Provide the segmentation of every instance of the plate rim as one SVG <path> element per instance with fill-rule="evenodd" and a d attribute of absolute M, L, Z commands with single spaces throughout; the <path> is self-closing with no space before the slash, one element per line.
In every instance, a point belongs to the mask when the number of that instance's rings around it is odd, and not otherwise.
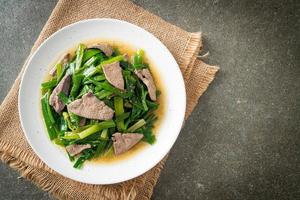
<path fill-rule="evenodd" d="M 81 20 L 63 27 L 53 33 L 47 38 L 37 47 L 35 51 L 31 53 L 25 63 L 24 67 L 21 71 L 22 75 L 21 76 L 21 80 L 19 85 L 18 98 L 18 109 L 21 127 L 26 139 L 30 146 L 33 151 L 44 164 L 56 172 L 63 176 L 71 179 L 78 182 L 90 184 L 94 184 L 98 185 L 99 184 L 103 185 L 112 184 L 118 183 L 130 180 L 139 176 L 145 173 L 150 170 L 163 160 L 163 159 L 173 147 L 178 137 L 184 122 L 184 118 L 185 116 L 187 99 L 186 98 L 186 89 L 184 80 L 183 75 L 178 64 L 176 60 L 172 54 L 166 46 L 154 35 L 141 27 L 126 21 L 112 18 L 93 18 Z M 183 103 L 182 108 L 184 112 L 182 116 L 180 116 L 180 129 L 176 131 L 176 137 L 173 138 L 172 144 L 169 149 L 165 152 L 161 153 L 158 162 L 152 162 L 155 163 L 150 166 L 144 168 L 143 172 L 138 173 L 131 176 L 124 180 L 116 180 L 107 182 L 91 181 L 80 180 L 66 175 L 49 166 L 45 160 L 34 146 L 29 138 L 28 134 L 26 133 L 22 118 L 21 97 L 23 93 L 24 83 L 24 77 L 27 71 L 32 60 L 42 47 L 50 40 L 58 34 L 64 30 L 82 23 L 90 22 L 91 21 L 109 21 L 121 23 L 124 23 L 135 28 L 140 30 L 149 35 L 160 44 L 164 51 L 168 53 L 174 61 L 176 65 L 176 70 L 178 70 L 183 88 L 182 93 L 184 102 Z"/>

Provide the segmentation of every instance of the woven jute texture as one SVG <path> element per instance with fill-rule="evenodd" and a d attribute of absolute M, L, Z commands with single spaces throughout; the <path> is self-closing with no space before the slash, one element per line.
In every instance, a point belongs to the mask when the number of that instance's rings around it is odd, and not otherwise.
<path fill-rule="evenodd" d="M 32 52 L 47 38 L 52 34 L 61 28 L 67 25 L 84 19 L 95 18 L 114 18 L 124 20 L 137 25 L 145 29 L 153 34 L 163 42 L 171 52 L 177 61 L 179 65 L 185 80 L 187 95 L 187 106 L 186 119 L 197 104 L 199 98 L 210 84 L 219 68 L 216 66 L 210 66 L 196 58 L 202 48 L 201 33 L 189 33 L 165 21 L 127 0 L 80 0 L 74 1 L 64 0 L 60 0 L 56 6 L 38 38 L 33 47 Z M 17 105 L 18 92 L 21 74 L 21 72 L 0 107 L 0 156 L 1 160 L 20 172 L 21 176 L 28 179 L 44 190 L 47 191 L 56 198 L 61 199 L 134 199 L 141 200 L 150 198 L 166 158 L 146 173 L 134 179 L 122 183 L 111 185 L 92 185 L 80 183 L 61 176 L 52 170 L 41 161 L 34 153 L 27 142 L 21 129 Z"/>

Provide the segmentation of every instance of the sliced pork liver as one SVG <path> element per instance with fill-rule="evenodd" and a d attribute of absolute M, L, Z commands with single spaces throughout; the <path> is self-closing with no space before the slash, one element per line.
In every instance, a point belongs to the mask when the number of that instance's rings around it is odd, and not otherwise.
<path fill-rule="evenodd" d="M 156 87 L 152 76 L 149 70 L 149 69 L 144 68 L 146 69 L 136 70 L 135 69 L 135 74 L 140 78 L 147 87 L 149 94 L 150 98 L 152 101 L 156 101 Z"/>
<path fill-rule="evenodd" d="M 104 68 L 102 68 L 106 78 L 108 81 L 110 83 L 115 87 L 121 90 L 124 90 L 124 81 L 122 73 L 122 69 L 119 62 L 114 62 L 116 63 L 107 64 L 102 67 Z"/>
<path fill-rule="evenodd" d="M 65 67 L 66 63 L 67 65 L 70 59 L 70 54 L 69 53 L 65 55 L 61 61 L 60 61 L 63 67 Z M 52 76 L 56 75 L 56 67 L 54 67 L 50 70 L 49 74 Z"/>
<path fill-rule="evenodd" d="M 57 95 L 61 92 L 68 96 L 69 92 L 71 79 L 70 75 L 66 74 L 55 88 L 50 96 L 49 100 L 49 104 L 53 107 L 56 112 L 59 113 L 64 109 L 65 105 L 59 98 Z"/>
<path fill-rule="evenodd" d="M 94 44 L 87 47 L 89 48 L 93 48 L 98 49 L 103 52 L 106 56 L 111 56 L 113 53 L 113 49 L 110 45 L 104 44 Z"/>
<path fill-rule="evenodd" d="M 143 138 L 143 134 L 133 133 L 123 133 L 123 134 L 116 132 L 118 133 L 114 133 L 112 138 L 113 142 L 113 144 L 115 155 L 119 155 L 127 151 L 135 145 Z"/>
<path fill-rule="evenodd" d="M 79 116 L 84 117 L 89 119 L 108 120 L 113 118 L 114 112 L 111 108 L 107 106 L 104 102 L 99 100 L 96 96 L 89 92 L 88 94 L 83 95 L 81 99 L 78 99 L 74 101 L 67 105 L 67 107 L 68 111 L 73 113 Z"/>
<path fill-rule="evenodd" d="M 91 145 L 89 144 L 80 145 L 78 144 L 73 144 L 68 146 L 67 145 L 66 149 L 68 153 L 72 156 L 74 156 L 80 154 L 83 150 L 91 148 Z"/>

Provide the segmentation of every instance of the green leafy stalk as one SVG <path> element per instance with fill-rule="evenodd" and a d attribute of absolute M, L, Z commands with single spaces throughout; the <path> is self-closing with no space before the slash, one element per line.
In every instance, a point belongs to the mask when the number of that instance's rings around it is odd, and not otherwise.
<path fill-rule="evenodd" d="M 77 129 L 77 127 L 72 124 L 74 123 L 71 122 L 69 114 L 67 112 L 63 112 L 62 114 L 64 119 L 67 123 L 69 129 L 73 131 Z"/>
<path fill-rule="evenodd" d="M 57 75 L 57 85 L 59 83 L 64 76 L 68 70 L 69 69 L 69 65 L 65 65 L 62 69 L 62 71 L 58 77 Z"/>
<path fill-rule="evenodd" d="M 119 62 L 123 60 L 124 60 L 124 56 L 123 55 L 120 55 L 113 57 L 107 60 L 101 62 L 101 64 L 102 66 L 108 64 L 114 63 L 115 62 Z"/>
<path fill-rule="evenodd" d="M 106 79 L 105 75 L 97 75 L 99 76 L 95 76 L 93 79 L 96 81 L 102 81 L 106 80 Z"/>
<path fill-rule="evenodd" d="M 141 119 L 133 125 L 129 128 L 128 127 L 127 132 L 133 132 L 142 127 L 146 124 L 146 121 L 143 119 Z"/>
<path fill-rule="evenodd" d="M 141 95 L 143 96 L 141 96 L 143 108 L 144 108 L 144 111 L 148 111 L 148 107 L 146 102 L 146 98 L 148 93 L 146 90 L 142 89 L 142 94 Z"/>
<path fill-rule="evenodd" d="M 106 80 L 105 75 L 99 75 L 95 76 L 91 78 L 88 76 L 85 77 L 83 83 L 83 84 L 87 85 L 86 84 L 94 83 L 95 85 L 99 85 L 98 84 L 97 82 Z"/>
<path fill-rule="evenodd" d="M 103 70 L 101 64 L 100 64 L 96 66 L 94 70 L 94 66 L 93 65 L 89 68 L 84 71 L 83 74 L 87 77 L 85 78 L 91 77 L 98 73 L 103 74 Z M 90 69 L 91 68 L 93 69 Z"/>
<path fill-rule="evenodd" d="M 115 125 L 114 121 L 110 120 L 109 120 L 107 121 L 106 121 L 93 125 L 89 128 L 79 133 L 78 134 L 80 138 L 81 139 L 85 138 L 91 135 L 104 129 L 108 129 L 109 128 L 115 127 Z"/>
<path fill-rule="evenodd" d="M 106 145 L 109 147 L 106 147 L 106 152 L 102 155 L 105 157 L 111 155 L 113 155 L 113 146 L 111 145 L 112 143 L 111 141 L 110 145 Z"/>
<path fill-rule="evenodd" d="M 95 88 L 95 92 L 100 92 L 103 88 L 99 85 L 98 84 Z"/>
<path fill-rule="evenodd" d="M 75 73 L 76 63 L 76 59 L 73 59 L 75 60 L 70 63 L 69 63 L 68 67 L 69 66 L 66 71 L 66 74 L 70 74 L 71 75 Z"/>
<path fill-rule="evenodd" d="M 56 64 L 56 75 L 57 77 L 61 77 L 63 72 L 63 67 L 61 63 L 57 63 L 59 64 Z"/>
<path fill-rule="evenodd" d="M 65 133 L 63 137 L 64 139 L 69 140 L 80 139 L 79 135 L 77 134 L 91 127 L 93 125 L 85 125 L 87 126 L 79 127 L 77 129 L 70 132 L 65 132 Z"/>
<path fill-rule="evenodd" d="M 102 52 L 98 49 L 87 49 L 84 54 L 83 58 L 83 62 L 85 62 L 91 58 L 92 57 L 96 55 L 96 54 L 100 54 Z"/>
<path fill-rule="evenodd" d="M 139 50 L 132 56 L 131 60 L 132 64 L 135 69 L 139 69 L 143 67 L 143 65 L 144 61 L 143 63 L 144 51 L 141 49 Z"/>
<path fill-rule="evenodd" d="M 57 84 L 57 79 L 52 79 L 52 80 L 45 82 L 41 84 L 42 89 L 50 89 L 54 88 Z"/>
<path fill-rule="evenodd" d="M 114 99 L 114 105 L 116 117 L 117 117 L 123 114 L 124 112 L 123 102 L 123 98 L 119 97 L 120 96 L 115 96 Z M 124 120 L 119 120 L 117 123 L 117 127 L 119 131 L 121 131 L 125 130 Z"/>
<path fill-rule="evenodd" d="M 97 56 L 94 56 L 92 57 L 84 63 L 83 68 L 86 68 L 90 66 L 95 63 L 96 59 L 97 61 Z"/>
<path fill-rule="evenodd" d="M 64 132 L 68 130 L 68 126 L 66 121 L 64 120 L 63 116 L 60 116 L 60 119 L 59 130 L 64 133 Z"/>
<path fill-rule="evenodd" d="M 94 155 L 94 157 L 98 157 L 104 153 L 105 148 L 107 145 L 108 141 L 100 141 L 100 144 L 98 145 Z"/>
<path fill-rule="evenodd" d="M 80 74 L 73 74 L 72 77 L 73 84 L 71 89 L 70 96 L 72 99 L 76 99 L 75 98 L 77 95 L 79 91 L 81 84 L 82 80 L 84 77 L 84 75 Z"/>
<path fill-rule="evenodd" d="M 118 122 L 123 121 L 129 117 L 130 116 L 130 112 L 125 112 L 121 114 L 117 116 L 116 115 L 116 120 L 114 121 Z"/>
<path fill-rule="evenodd" d="M 68 104 L 72 101 L 67 97 L 65 93 L 61 92 L 57 95 L 62 102 L 67 105 Z"/>
<path fill-rule="evenodd" d="M 80 157 L 77 159 L 73 167 L 78 169 L 82 167 L 83 163 L 87 160 L 91 159 L 95 154 L 95 152 L 91 149 L 86 149 L 88 150 L 84 150 Z"/>
<path fill-rule="evenodd" d="M 52 124 L 55 124 L 55 120 L 52 112 L 52 109 L 49 103 L 49 99 L 51 92 L 49 91 L 46 93 L 48 94 L 47 97 L 47 105 L 46 103 L 48 115 L 50 120 Z"/>
<path fill-rule="evenodd" d="M 79 139 L 79 135 L 77 133 L 69 132 L 65 132 L 65 135 L 62 137 L 67 140 Z"/>
<path fill-rule="evenodd" d="M 70 120 L 72 123 L 73 124 L 77 127 L 79 127 L 79 125 L 81 117 L 71 112 L 68 112 L 69 116 L 70 116 Z"/>
<path fill-rule="evenodd" d="M 86 69 L 94 64 L 98 59 L 98 57 L 96 56 L 94 56 L 92 57 L 84 63 L 84 65 L 80 68 L 76 70 L 76 72 L 77 74 L 82 72 Z"/>
<path fill-rule="evenodd" d="M 82 74 L 85 76 L 84 83 L 85 84 L 87 84 L 86 81 L 87 78 L 92 76 L 96 73 L 97 69 L 94 65 L 91 65 L 90 67 L 84 70 Z"/>
<path fill-rule="evenodd" d="M 150 109 L 154 110 L 158 109 L 159 105 L 158 103 L 146 100 L 147 105 Z"/>
<path fill-rule="evenodd" d="M 75 160 L 74 156 L 71 156 L 66 150 L 66 152 L 68 156 L 70 161 L 73 162 Z"/>
<path fill-rule="evenodd" d="M 41 100 L 42 114 L 43 114 L 44 120 L 49 137 L 52 140 L 56 138 L 57 137 L 57 133 L 55 127 L 55 122 L 53 117 L 51 111 L 49 103 L 49 92 L 43 96 Z"/>
<path fill-rule="evenodd" d="M 79 44 L 79 45 L 76 52 L 76 56 L 75 69 L 77 70 L 81 68 L 83 61 L 82 63 L 83 59 L 84 51 L 86 47 L 84 44 Z"/>
<path fill-rule="evenodd" d="M 107 140 L 108 140 L 108 129 L 103 129 L 100 137 L 102 138 L 100 139 Z"/>
<path fill-rule="evenodd" d="M 116 115 L 118 116 L 123 113 L 124 113 L 123 102 L 123 98 L 117 96 L 115 97 L 114 98 L 114 106 Z"/>
<path fill-rule="evenodd" d="M 89 82 L 94 84 L 96 86 L 100 86 L 101 88 L 101 83 L 91 78 L 87 78 L 87 82 L 88 80 Z"/>
<path fill-rule="evenodd" d="M 125 98 L 131 95 L 130 93 L 127 93 L 120 90 L 112 86 L 108 81 L 103 81 L 105 82 L 98 82 L 97 84 L 102 88 L 105 90 L 109 91 L 115 94 L 124 98 Z"/>
<path fill-rule="evenodd" d="M 109 91 L 102 90 L 99 92 L 95 93 L 95 97 L 96 96 L 100 99 L 102 100 L 103 99 L 107 97 L 112 95 L 113 93 Z"/>
<path fill-rule="evenodd" d="M 80 92 L 76 98 L 81 98 L 82 96 L 92 90 L 90 88 L 88 85 L 85 85 Z"/>
<path fill-rule="evenodd" d="M 82 154 L 77 160 L 73 166 L 74 168 L 79 169 L 83 166 L 83 164 L 85 161 L 86 160 L 84 156 Z"/>

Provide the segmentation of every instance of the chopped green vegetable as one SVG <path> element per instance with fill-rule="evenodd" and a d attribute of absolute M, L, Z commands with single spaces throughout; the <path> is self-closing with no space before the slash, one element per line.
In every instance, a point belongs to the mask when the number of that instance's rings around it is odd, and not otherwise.
<path fill-rule="evenodd" d="M 86 83 L 85 79 L 92 76 L 97 72 L 97 68 L 93 65 L 91 65 L 91 66 L 84 70 L 82 74 L 85 76 L 84 83 L 85 85 Z"/>
<path fill-rule="evenodd" d="M 42 83 L 41 86 L 42 89 L 51 89 L 55 87 L 56 87 L 57 83 L 57 79 L 52 79 L 52 80 Z"/>
<path fill-rule="evenodd" d="M 115 96 L 114 99 L 114 105 L 116 117 L 117 117 L 123 114 L 124 112 L 123 102 L 123 98 L 119 97 L 120 96 Z M 120 120 L 119 118 L 119 121 L 117 123 L 117 127 L 118 131 L 122 131 L 126 129 L 125 128 L 124 120 Z"/>
<path fill-rule="evenodd" d="M 58 145 L 61 146 L 63 146 L 64 148 L 65 144 L 61 138 L 56 138 L 52 140 L 54 141 L 53 142 Z"/>
<path fill-rule="evenodd" d="M 143 141 L 153 145 L 156 139 L 153 133 L 154 125 L 157 119 L 155 112 L 159 107 L 159 103 L 150 99 L 148 89 L 140 78 L 135 74 L 135 70 L 149 67 L 146 61 L 145 52 L 141 50 L 136 51 L 130 59 L 115 46 L 112 56 L 107 56 L 98 49 L 88 48 L 83 44 L 79 44 L 74 57 L 65 63 L 59 63 L 55 65 L 56 75 L 52 79 L 41 84 L 41 90 L 43 95 L 41 99 L 41 105 L 44 122 L 50 139 L 56 144 L 65 147 L 72 145 L 90 145 L 90 148 L 84 150 L 75 156 L 71 156 L 67 151 L 70 161 L 74 162 L 74 168 L 78 169 L 82 167 L 85 161 L 102 156 L 110 156 L 114 153 L 113 136 L 116 132 L 125 133 L 132 133 L 143 134 Z M 90 92 L 94 95 L 107 106 L 113 110 L 113 115 L 111 120 L 102 120 L 85 118 L 87 112 L 84 114 L 70 112 L 66 106 L 63 109 L 60 113 L 56 113 L 49 103 L 49 98 L 53 90 L 66 74 L 71 76 L 70 87 L 67 94 L 64 89 L 57 94 L 58 98 L 66 105 L 71 103 L 76 100 L 80 103 L 80 99 L 84 95 Z M 110 80 L 103 70 L 103 65 L 119 62 L 122 72 L 124 83 L 124 90 L 120 90 L 112 85 Z M 94 112 L 101 112 L 100 108 L 93 107 Z M 86 102 L 86 104 L 93 106 L 93 102 Z M 157 97 L 159 92 L 157 89 Z"/>
<path fill-rule="evenodd" d="M 144 67 L 145 67 L 143 59 L 145 58 L 143 58 L 144 56 L 144 51 L 140 49 L 141 50 L 139 50 L 133 55 L 131 59 L 133 67 L 136 69 L 140 69 Z"/>
<path fill-rule="evenodd" d="M 102 52 L 98 49 L 87 49 L 84 53 L 83 58 L 83 62 L 85 62 L 91 58 L 92 57 L 96 55 L 96 54 L 100 54 Z"/>
<path fill-rule="evenodd" d="M 94 156 L 97 157 L 101 155 L 103 153 L 108 142 L 106 141 L 100 141 L 100 143 L 97 147 L 96 152 L 95 150 Z"/>
<path fill-rule="evenodd" d="M 73 74 L 72 76 L 72 80 L 73 84 L 71 89 L 70 96 L 72 99 L 76 99 L 75 98 L 77 95 L 81 86 L 81 82 L 84 77 L 84 75 L 80 74 Z"/>
<path fill-rule="evenodd" d="M 73 167 L 79 169 L 80 169 L 85 161 L 91 159 L 94 155 L 95 152 L 94 151 L 90 149 L 86 149 L 86 151 L 85 149 L 79 158 L 78 158 Z"/>
<path fill-rule="evenodd" d="M 71 156 L 66 150 L 66 152 L 68 156 L 70 161 L 73 162 L 75 160 L 74 156 Z"/>
<path fill-rule="evenodd" d="M 79 133 L 78 134 L 81 139 L 82 139 L 89 136 L 90 135 L 100 131 L 104 129 L 109 129 L 107 128 L 115 127 L 115 125 L 114 121 L 110 120 L 102 122 L 101 122 L 98 124 L 96 124 L 85 130 Z"/>
<path fill-rule="evenodd" d="M 77 133 L 69 132 L 65 132 L 65 135 L 62 137 L 67 140 L 79 139 L 79 135 Z"/>
<path fill-rule="evenodd" d="M 47 93 L 42 97 L 41 102 L 42 108 L 42 112 L 44 119 L 45 123 L 49 136 L 50 139 L 52 140 L 56 138 L 57 136 L 57 135 L 54 122 L 55 122 L 51 112 L 51 109 L 49 109 L 50 105 L 49 104 L 49 93 Z"/>
<path fill-rule="evenodd" d="M 63 117 L 64 116 L 60 116 L 59 119 L 60 124 L 59 125 L 60 129 L 59 127 L 60 132 L 64 133 L 65 132 L 68 130 L 68 126 L 67 123 Z"/>
<path fill-rule="evenodd" d="M 46 107 L 47 105 L 47 110 L 50 121 L 52 124 L 55 124 L 55 120 L 53 116 L 52 109 L 49 103 L 50 93 L 48 90 L 47 102 Z"/>
<path fill-rule="evenodd" d="M 56 75 L 57 77 L 61 77 L 63 72 L 63 65 L 60 63 L 59 62 L 56 66 Z"/>
<path fill-rule="evenodd" d="M 81 117 L 71 112 L 68 112 L 70 119 L 70 120 L 72 123 L 73 124 L 77 127 L 79 127 L 79 125 Z"/>
<path fill-rule="evenodd" d="M 141 95 L 142 103 L 144 111 L 148 111 L 148 107 L 146 102 L 146 98 L 148 93 L 146 90 L 142 89 Z"/>
<path fill-rule="evenodd" d="M 81 68 L 82 64 L 84 51 L 86 47 L 85 46 L 84 44 L 79 44 L 78 48 L 76 52 L 76 60 L 75 69 L 77 70 Z"/>
<path fill-rule="evenodd" d="M 84 86 L 76 98 L 80 98 L 85 94 L 93 90 L 87 85 L 84 85 Z"/>
<path fill-rule="evenodd" d="M 58 95 L 59 99 L 65 104 L 69 104 L 71 102 L 69 98 L 64 94 L 66 93 L 60 92 Z"/>
<path fill-rule="evenodd" d="M 116 115 L 116 120 L 114 121 L 119 122 L 123 121 L 124 124 L 124 120 L 128 118 L 130 116 L 130 112 L 126 112 L 121 114 L 117 116 Z"/>
<path fill-rule="evenodd" d="M 115 63 L 113 62 L 118 62 L 124 60 L 124 56 L 123 55 L 120 55 L 116 56 L 102 62 L 101 63 L 102 66 L 108 64 Z"/>
<path fill-rule="evenodd" d="M 140 120 L 133 125 L 129 128 L 128 127 L 127 132 L 133 132 L 138 129 L 145 125 L 146 123 L 147 122 L 143 119 Z"/>
<path fill-rule="evenodd" d="M 103 130 L 101 134 L 101 139 L 106 140 L 108 140 L 108 129 L 103 129 Z"/>
<path fill-rule="evenodd" d="M 113 93 L 113 92 L 102 90 L 101 91 L 94 94 L 101 100 L 112 95 Z"/>
<path fill-rule="evenodd" d="M 105 75 L 97 75 L 99 76 L 95 76 L 93 79 L 96 81 L 102 81 L 106 80 Z"/>
<path fill-rule="evenodd" d="M 105 82 L 101 82 L 97 83 L 99 86 L 105 90 L 113 93 L 124 98 L 128 97 L 128 96 L 132 94 L 128 93 L 127 93 L 120 90 L 112 86 L 108 81 L 103 81 Z"/>
<path fill-rule="evenodd" d="M 69 129 L 73 131 L 77 129 L 79 127 L 76 126 L 71 122 L 69 114 L 67 112 L 63 112 L 62 114 L 64 119 L 67 123 Z"/>
<path fill-rule="evenodd" d="M 76 72 L 77 74 L 82 72 L 89 67 L 90 67 L 98 61 L 96 60 L 102 59 L 98 57 L 100 56 L 94 56 L 92 57 L 84 63 L 84 65 L 80 68 L 76 70 Z"/>

